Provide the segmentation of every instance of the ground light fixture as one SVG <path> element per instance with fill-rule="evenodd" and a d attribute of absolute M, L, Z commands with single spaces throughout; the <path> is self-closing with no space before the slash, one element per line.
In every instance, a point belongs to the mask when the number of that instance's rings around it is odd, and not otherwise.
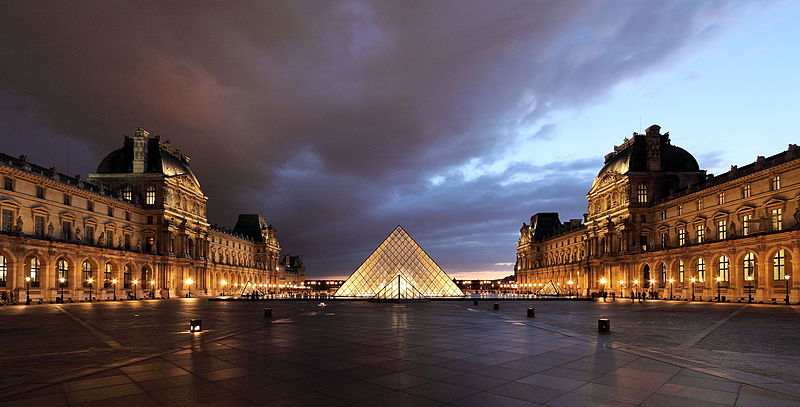
<path fill-rule="evenodd" d="M 189 322 L 189 332 L 192 333 L 197 333 L 202 332 L 202 320 L 198 319 L 191 319 Z"/>

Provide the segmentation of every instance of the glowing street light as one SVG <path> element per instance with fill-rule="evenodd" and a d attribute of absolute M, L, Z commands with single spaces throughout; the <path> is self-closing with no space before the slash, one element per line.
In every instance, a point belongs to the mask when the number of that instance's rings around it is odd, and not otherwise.
<path fill-rule="evenodd" d="M 222 286 L 222 295 L 225 296 L 225 287 L 226 287 L 228 283 L 227 280 L 224 279 L 220 281 L 220 285 Z"/>
<path fill-rule="evenodd" d="M 695 301 L 695 282 L 697 281 L 695 277 L 692 277 L 690 280 L 692 284 L 692 301 Z"/>
<path fill-rule="evenodd" d="M 88 283 L 90 289 L 89 294 L 89 302 L 92 302 L 93 286 L 94 279 L 90 277 L 90 278 L 87 279 L 87 283 Z"/>
<path fill-rule="evenodd" d="M 151 298 L 155 298 L 154 294 L 154 290 L 156 282 L 155 280 L 152 280 L 149 282 L 151 286 Z"/>
<path fill-rule="evenodd" d="M 720 302 L 721 298 L 720 285 L 721 280 L 722 282 L 722 278 L 721 276 L 717 276 L 715 279 L 717 284 L 717 302 Z"/>
<path fill-rule="evenodd" d="M 188 292 L 187 297 L 190 298 L 191 298 L 191 285 L 193 284 L 194 280 L 190 277 L 186 279 L 185 282 L 188 288 Z"/>
<path fill-rule="evenodd" d="M 785 302 L 787 305 L 790 304 L 790 288 L 789 283 L 790 275 L 786 274 L 784 277 L 786 284 L 786 293 Z"/>
<path fill-rule="evenodd" d="M 64 277 L 62 277 L 58 279 L 60 288 L 60 301 L 63 305 L 64 299 L 64 284 L 66 280 Z"/>
<path fill-rule="evenodd" d="M 26 276 L 25 278 L 26 286 L 26 305 L 30 305 L 29 285 L 30 285 L 31 278 L 30 276 Z"/>
<path fill-rule="evenodd" d="M 670 284 L 670 300 L 673 300 L 673 287 L 674 279 L 670 278 L 668 281 Z"/>
<path fill-rule="evenodd" d="M 752 297 L 752 291 L 753 283 L 752 283 L 754 279 L 753 276 L 747 276 L 746 279 L 748 282 L 747 289 L 748 287 L 748 302 L 751 303 L 752 303 L 753 298 Z"/>
<path fill-rule="evenodd" d="M 567 283 L 569 286 L 569 291 L 571 297 L 572 295 L 572 287 L 574 283 L 574 281 L 570 279 L 570 280 L 567 281 Z"/>
<path fill-rule="evenodd" d="M 652 296 L 653 298 L 653 293 L 655 290 L 654 291 L 656 281 L 655 279 L 651 279 L 650 281 L 649 279 L 650 285 L 651 298 Z"/>
<path fill-rule="evenodd" d="M 117 300 L 116 293 L 117 286 L 118 280 L 116 279 L 112 279 L 111 281 L 113 285 L 113 300 L 115 301 Z"/>
<path fill-rule="evenodd" d="M 639 281 L 638 279 L 634 279 L 633 282 L 635 288 L 634 289 L 637 295 L 638 295 L 638 287 Z M 634 295 L 632 295 L 632 303 L 634 300 Z"/>
<path fill-rule="evenodd" d="M 137 299 L 137 285 L 139 284 L 139 280 L 135 279 L 132 282 L 132 283 L 134 287 L 134 296 L 133 298 L 134 300 Z"/>
<path fill-rule="evenodd" d="M 607 283 L 607 279 L 604 277 L 602 277 L 599 281 L 599 282 L 602 286 L 602 292 L 605 292 L 605 284 Z"/>
<path fill-rule="evenodd" d="M 623 298 L 624 294 L 623 291 L 623 287 L 625 283 L 625 280 L 619 280 L 620 290 L 620 298 Z"/>

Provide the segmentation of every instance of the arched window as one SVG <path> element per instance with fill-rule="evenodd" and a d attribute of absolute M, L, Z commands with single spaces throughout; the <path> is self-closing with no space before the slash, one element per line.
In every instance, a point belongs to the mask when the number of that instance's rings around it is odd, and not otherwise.
<path fill-rule="evenodd" d="M 130 201 L 132 200 L 132 187 L 128 185 L 127 185 L 123 187 L 122 192 L 122 196 L 123 200 Z"/>
<path fill-rule="evenodd" d="M 785 253 L 784 249 L 779 249 L 773 257 L 773 276 L 774 280 L 783 280 L 786 274 L 785 265 Z"/>
<path fill-rule="evenodd" d="M 32 287 L 40 287 L 40 280 L 41 262 L 37 257 L 33 257 L 30 261 L 30 271 L 29 269 L 30 285 Z"/>
<path fill-rule="evenodd" d="M 679 259 L 678 264 L 678 274 L 679 282 L 683 283 L 685 279 L 685 266 L 683 261 Z"/>
<path fill-rule="evenodd" d="M 705 262 L 703 258 L 699 258 L 697 261 L 697 278 L 699 282 L 704 282 L 706 277 L 705 272 Z"/>
<path fill-rule="evenodd" d="M 92 269 L 91 265 L 88 261 L 84 261 L 82 264 L 82 283 L 83 287 L 89 287 L 89 283 L 88 280 L 93 277 L 92 276 Z"/>
<path fill-rule="evenodd" d="M 7 283 L 7 278 L 8 266 L 6 257 L 2 255 L 0 255 L 0 287 L 5 287 Z"/>
<path fill-rule="evenodd" d="M 56 269 L 57 273 L 56 278 L 58 283 L 62 284 L 65 287 L 69 285 L 68 275 L 69 273 L 69 266 L 67 261 L 62 258 L 57 261 L 57 265 Z M 62 281 L 63 278 L 63 283 Z"/>
<path fill-rule="evenodd" d="M 730 281 L 730 262 L 727 256 L 724 255 L 719 258 L 718 262 L 719 276 L 722 279 L 720 280 L 726 282 Z"/>
<path fill-rule="evenodd" d="M 105 266 L 103 284 L 104 288 L 108 288 L 112 286 L 113 272 L 113 267 L 111 263 L 106 263 Z"/>
<path fill-rule="evenodd" d="M 150 205 L 154 205 L 156 200 L 156 194 L 155 187 L 151 185 L 152 186 L 147 186 L 145 192 L 145 204 Z"/>
<path fill-rule="evenodd" d="M 754 253 L 750 252 L 746 254 L 743 260 L 743 276 L 745 280 L 753 280 L 755 277 L 755 257 Z"/>
<path fill-rule="evenodd" d="M 124 288 L 129 288 L 131 287 L 132 275 L 131 269 L 129 265 L 124 266 L 123 285 Z"/>

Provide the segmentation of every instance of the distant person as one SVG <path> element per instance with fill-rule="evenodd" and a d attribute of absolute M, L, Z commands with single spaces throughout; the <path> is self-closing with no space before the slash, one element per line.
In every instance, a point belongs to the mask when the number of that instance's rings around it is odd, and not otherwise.
<path fill-rule="evenodd" d="M 602 293 L 603 301 L 606 302 L 607 294 L 607 292 L 603 291 Z"/>

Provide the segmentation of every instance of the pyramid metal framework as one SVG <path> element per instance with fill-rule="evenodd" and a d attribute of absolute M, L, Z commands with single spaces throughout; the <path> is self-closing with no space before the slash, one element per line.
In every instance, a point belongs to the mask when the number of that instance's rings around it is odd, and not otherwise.
<path fill-rule="evenodd" d="M 371 297 L 377 299 L 420 299 L 428 297 L 455 297 L 464 295 L 462 291 L 399 224 L 383 242 L 382 242 L 333 295 L 337 297 Z"/>
<path fill-rule="evenodd" d="M 561 292 L 558 287 L 554 284 L 552 280 L 551 280 L 542 287 L 534 294 L 539 295 L 559 295 L 562 293 Z"/>

